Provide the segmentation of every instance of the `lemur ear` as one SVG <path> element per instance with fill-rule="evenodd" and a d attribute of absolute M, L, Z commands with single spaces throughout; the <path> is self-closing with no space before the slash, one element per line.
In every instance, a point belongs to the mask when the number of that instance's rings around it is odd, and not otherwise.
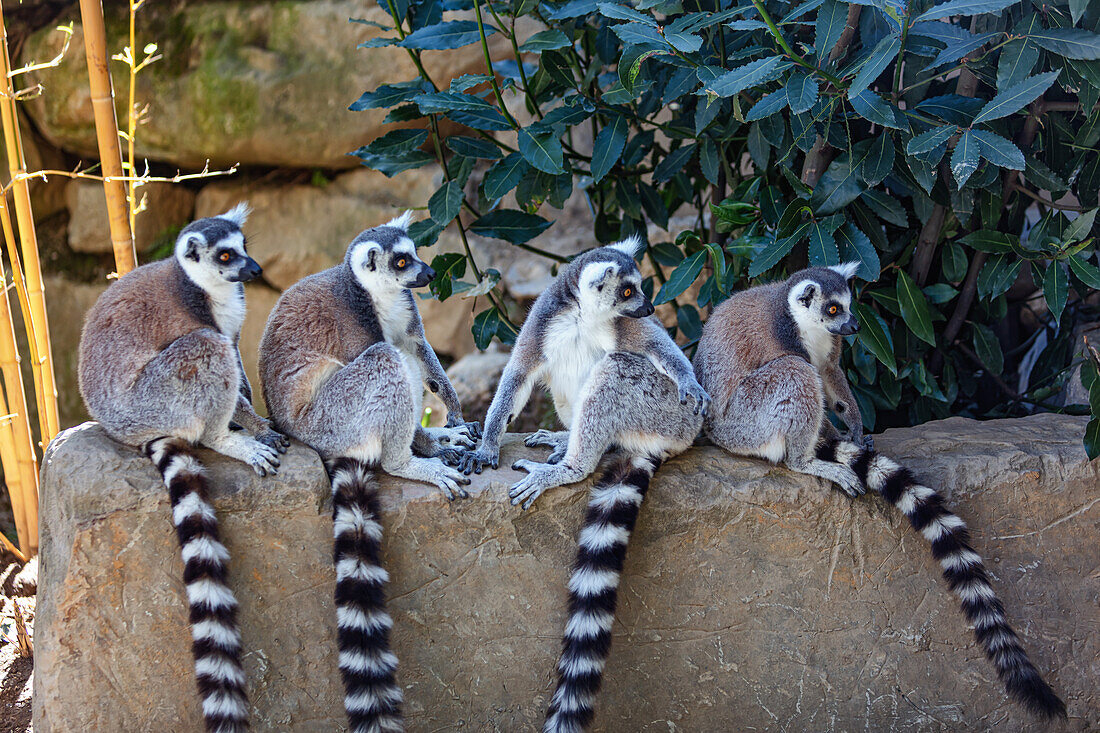
<path fill-rule="evenodd" d="M 792 296 L 798 300 L 803 306 L 808 307 L 817 293 L 817 286 L 813 281 L 805 280 L 795 286 L 792 290 Z"/>
<path fill-rule="evenodd" d="M 637 233 L 627 238 L 616 243 L 609 245 L 611 249 L 615 249 L 635 259 L 641 254 L 645 244 L 643 240 Z"/>
<path fill-rule="evenodd" d="M 396 228 L 407 232 L 409 226 L 412 220 L 412 210 L 407 210 L 401 215 L 391 220 L 382 226 Z"/>
<path fill-rule="evenodd" d="M 249 216 L 252 210 L 250 206 L 247 202 L 241 202 L 224 213 L 217 216 L 217 218 L 221 218 L 234 223 L 239 227 L 243 227 Z"/>
<path fill-rule="evenodd" d="M 368 250 L 367 256 L 364 262 L 365 266 L 373 273 L 376 269 L 376 258 L 378 251 L 378 247 L 370 247 Z"/>
<path fill-rule="evenodd" d="M 827 268 L 841 275 L 845 280 L 850 281 L 854 278 L 858 271 L 860 266 L 860 262 L 848 262 L 837 265 L 830 266 Z"/>
<path fill-rule="evenodd" d="M 196 262 L 200 261 L 201 257 L 199 253 L 199 248 L 202 242 L 197 236 L 189 236 L 186 241 L 184 251 L 184 256 Z"/>

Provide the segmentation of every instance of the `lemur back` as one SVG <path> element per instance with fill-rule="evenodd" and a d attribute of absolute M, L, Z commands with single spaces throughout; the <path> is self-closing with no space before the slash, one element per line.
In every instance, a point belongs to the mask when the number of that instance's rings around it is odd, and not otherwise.
<path fill-rule="evenodd" d="M 265 397 L 275 424 L 320 452 L 329 473 L 333 492 L 335 590 L 340 668 L 345 688 L 345 708 L 352 731 L 390 731 L 402 729 L 402 692 L 396 681 L 397 658 L 388 648 L 392 621 L 385 609 L 384 588 L 389 576 L 380 563 L 382 528 L 378 515 L 377 470 L 438 485 L 450 497 L 467 495 L 461 485 L 470 483 L 460 473 L 444 465 L 439 457 L 471 444 L 477 427 L 464 422 L 456 393 L 427 341 L 409 288 L 425 286 L 435 273 L 419 259 L 407 234 L 408 216 L 363 232 L 351 242 L 343 264 L 304 279 L 285 291 L 270 315 L 260 346 L 260 373 Z M 440 394 L 448 410 L 448 427 L 433 429 L 419 427 L 423 384 Z"/>
<path fill-rule="evenodd" d="M 207 730 L 234 733 L 247 727 L 248 712 L 244 672 L 240 662 L 241 640 L 236 621 L 237 602 L 227 583 L 228 552 L 220 542 L 216 515 L 210 500 L 210 487 L 193 444 L 199 443 L 251 465 L 261 476 L 275 471 L 288 442 L 253 411 L 237 343 L 244 312 L 243 282 L 260 275 L 260 267 L 246 254 L 241 229 L 248 209 L 239 207 L 223 215 L 193 222 L 180 232 L 173 258 L 139 267 L 108 288 L 88 312 L 80 344 L 79 371 L 81 392 L 89 411 L 117 441 L 142 448 L 160 472 L 168 490 L 174 524 L 180 546 L 191 624 L 195 670 Z M 231 419 L 243 429 L 230 430 Z"/>
<path fill-rule="evenodd" d="M 994 665 L 1009 695 L 1034 713 L 1049 717 L 1065 716 L 1065 706 L 1034 667 L 1006 619 L 1002 604 L 993 589 L 981 558 L 970 545 L 964 521 L 947 509 L 939 493 L 919 483 L 908 470 L 872 450 L 870 440 L 862 435 L 862 417 L 840 363 L 843 336 L 857 332 L 859 325 L 852 314 L 849 282 L 857 266 L 848 264 L 830 268 L 814 268 L 796 273 L 785 282 L 756 287 L 736 295 L 717 307 L 705 326 L 695 357 L 696 376 L 715 399 L 704 429 L 708 437 L 731 452 L 785 463 L 789 468 L 833 481 L 852 497 L 870 488 L 900 510 L 916 531 L 927 540 L 949 586 L 959 599 L 980 645 Z M 827 408 L 843 420 L 848 430 L 841 435 L 826 417 Z"/>

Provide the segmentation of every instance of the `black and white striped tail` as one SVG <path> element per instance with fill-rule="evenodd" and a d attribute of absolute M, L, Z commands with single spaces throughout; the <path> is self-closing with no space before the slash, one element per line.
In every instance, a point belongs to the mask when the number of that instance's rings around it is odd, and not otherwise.
<path fill-rule="evenodd" d="M 585 520 L 579 536 L 577 557 L 569 584 L 569 613 L 558 666 L 558 682 L 548 710 L 543 733 L 579 733 L 590 725 L 594 716 L 594 701 L 601 684 L 603 670 L 609 654 L 618 588 L 629 541 L 652 476 L 659 464 L 648 456 L 619 459 L 593 486 Z"/>
<path fill-rule="evenodd" d="M 238 733 L 248 728 L 248 704 L 245 689 L 245 675 L 240 661 L 241 639 L 236 619 L 237 601 L 226 583 L 228 552 L 219 540 L 216 515 L 209 499 L 209 484 L 191 444 L 179 438 L 159 438 L 146 444 L 145 451 L 161 473 L 169 494 L 184 567 L 184 579 L 189 604 L 196 677 L 201 698 L 206 730 L 215 733 Z"/>
<path fill-rule="evenodd" d="M 335 599 L 340 667 L 345 689 L 345 706 L 351 733 L 377 733 L 403 730 L 401 707 L 402 693 L 395 680 L 397 658 L 390 650 L 389 637 L 393 619 L 386 612 L 384 591 L 388 576 L 380 560 L 382 527 L 379 521 L 378 485 L 372 469 L 361 461 L 348 458 L 340 458 L 326 463 L 333 490 L 334 558 L 336 569 Z"/>
<path fill-rule="evenodd" d="M 942 566 L 944 576 L 974 628 L 976 639 L 996 668 L 1008 694 L 1034 714 L 1047 717 L 1066 717 L 1065 704 L 1042 678 L 1022 647 L 1016 634 L 1006 620 L 1004 607 L 991 586 L 982 559 L 971 547 L 965 522 L 945 507 L 940 494 L 916 481 L 909 470 L 886 457 L 848 442 L 834 441 L 820 445 L 817 458 L 849 465 L 868 489 L 878 492 L 908 518 L 913 528 L 930 542 L 933 556 Z"/>

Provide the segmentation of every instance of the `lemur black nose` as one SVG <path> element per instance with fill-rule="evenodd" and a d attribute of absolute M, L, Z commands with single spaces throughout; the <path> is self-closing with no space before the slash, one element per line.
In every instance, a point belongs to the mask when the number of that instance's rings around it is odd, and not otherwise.
<path fill-rule="evenodd" d="M 860 325 L 857 319 L 850 317 L 840 329 L 840 335 L 850 335 L 860 331 Z"/>
<path fill-rule="evenodd" d="M 262 267 L 254 260 L 249 257 L 238 273 L 238 282 L 247 282 L 258 278 L 262 273 Z"/>
<path fill-rule="evenodd" d="M 434 280 L 436 276 L 436 272 L 429 266 L 425 266 L 424 274 L 429 281 Z"/>

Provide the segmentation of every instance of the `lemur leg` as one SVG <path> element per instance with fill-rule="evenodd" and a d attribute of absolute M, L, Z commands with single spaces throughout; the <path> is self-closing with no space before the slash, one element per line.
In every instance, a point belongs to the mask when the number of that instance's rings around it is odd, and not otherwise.
<path fill-rule="evenodd" d="M 368 348 L 354 360 L 340 369 L 323 384 L 295 426 L 294 436 L 315 447 L 325 458 L 350 457 L 368 464 L 377 463 L 390 475 L 437 484 L 451 499 L 456 494 L 467 495 L 459 486 L 469 482 L 461 473 L 447 467 L 440 460 L 413 457 L 412 447 L 419 421 L 418 404 L 414 390 L 419 388 L 419 373 L 410 373 L 406 360 L 388 343 L 378 343 Z"/>
<path fill-rule="evenodd" d="M 526 438 L 524 443 L 528 447 L 550 447 L 552 451 L 545 463 L 552 464 L 559 463 L 566 453 L 569 437 L 569 431 L 552 431 L 541 429 Z"/>
<path fill-rule="evenodd" d="M 735 389 L 724 410 L 712 410 L 706 424 L 706 433 L 713 442 L 734 454 L 764 458 L 774 463 L 784 462 L 791 470 L 821 477 L 837 484 L 851 496 L 862 491 L 861 483 L 853 471 L 845 465 L 823 461 L 815 458 L 815 450 L 823 427 L 824 413 L 823 388 L 817 371 L 805 360 L 795 357 L 784 357 L 768 363 L 746 376 Z"/>
<path fill-rule="evenodd" d="M 193 443 L 200 443 L 218 452 L 251 465 L 261 476 L 274 473 L 280 464 L 278 450 L 242 433 L 229 433 L 229 423 L 235 410 L 240 387 L 236 347 L 229 338 L 212 329 L 199 329 L 174 341 L 143 368 L 134 383 L 132 404 L 148 406 L 147 412 L 127 421 L 133 444 L 143 444 L 158 437 L 178 437 Z"/>
<path fill-rule="evenodd" d="M 613 445 L 620 445 L 631 453 L 648 455 L 661 460 L 690 446 L 702 424 L 702 416 L 692 414 L 692 407 L 680 404 L 677 388 L 669 378 L 657 371 L 648 359 L 631 353 L 613 352 L 597 364 L 589 378 L 575 407 L 564 457 L 557 465 L 519 459 L 512 468 L 529 471 L 528 476 L 513 486 L 509 493 L 513 504 L 522 503 L 525 510 L 547 489 L 581 480 L 593 472 L 604 453 Z"/>

